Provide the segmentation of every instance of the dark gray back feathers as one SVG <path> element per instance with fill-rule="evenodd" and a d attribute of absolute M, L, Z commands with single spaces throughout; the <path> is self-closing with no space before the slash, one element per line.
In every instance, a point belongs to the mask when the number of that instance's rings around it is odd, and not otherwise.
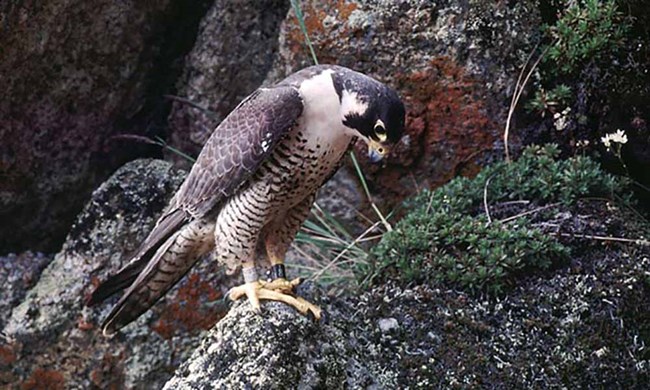
<path fill-rule="evenodd" d="M 299 93 L 293 86 L 276 86 L 278 87 L 259 89 L 242 102 L 216 129 L 204 147 L 186 180 L 181 187 L 176 197 L 176 208 L 185 209 L 196 218 L 204 216 L 226 197 L 232 196 L 248 179 L 268 156 L 281 138 L 295 123 L 302 112 L 303 106 Z"/>

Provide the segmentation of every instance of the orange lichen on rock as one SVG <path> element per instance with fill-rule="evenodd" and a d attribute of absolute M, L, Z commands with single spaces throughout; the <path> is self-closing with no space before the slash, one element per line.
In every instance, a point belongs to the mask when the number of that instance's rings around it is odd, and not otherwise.
<path fill-rule="evenodd" d="M 57 371 L 52 370 L 48 370 L 41 368 L 37 368 L 27 380 L 21 384 L 21 390 L 57 390 L 65 388 L 65 380 L 63 374 Z"/>
<path fill-rule="evenodd" d="M 178 292 L 171 302 L 168 302 L 159 319 L 151 328 L 166 339 L 170 339 L 179 328 L 188 330 L 209 329 L 221 318 L 226 314 L 224 312 L 215 310 L 208 308 L 201 309 L 204 302 L 212 302 L 222 297 L 221 292 L 213 287 L 214 282 L 202 280 L 198 273 L 192 273 L 184 284 L 179 288 Z"/>
<path fill-rule="evenodd" d="M 334 17 L 342 25 L 342 29 L 339 34 L 333 34 L 342 37 L 346 36 L 349 32 L 344 23 L 358 7 L 357 3 L 341 0 L 318 1 L 319 8 L 316 8 L 312 2 L 304 2 L 301 7 L 304 19 L 305 27 L 312 42 L 318 42 L 313 47 L 320 62 L 325 63 L 336 63 L 336 59 L 330 51 L 331 45 L 335 39 L 330 35 L 329 28 L 324 24 L 324 20 L 329 16 Z M 289 22 L 286 27 L 288 31 L 286 32 L 287 43 L 293 53 L 308 53 L 305 42 L 305 38 L 296 15 L 292 12 L 289 17 Z"/>
<path fill-rule="evenodd" d="M 16 356 L 12 348 L 8 346 L 0 346 L 0 364 L 3 365 L 7 365 L 11 364 L 16 361 Z"/>
<path fill-rule="evenodd" d="M 397 75 L 396 86 L 404 101 L 407 109 L 405 137 L 397 146 L 383 169 L 370 165 L 364 158 L 364 172 L 370 172 L 370 177 L 374 185 L 378 186 L 383 194 L 390 194 L 392 204 L 412 194 L 416 189 L 437 187 L 445 183 L 457 175 L 474 176 L 481 168 L 477 162 L 484 152 L 491 150 L 498 135 L 497 124 L 488 116 L 488 103 L 482 83 L 466 73 L 464 69 L 448 57 L 439 57 L 432 60 L 428 68 L 411 74 Z M 365 156 L 363 144 L 357 143 L 358 153 Z"/>
<path fill-rule="evenodd" d="M 124 381 L 124 365 L 125 355 L 123 350 L 121 353 L 114 355 L 110 353 L 106 353 L 103 357 L 100 364 L 90 373 L 90 378 L 93 384 L 99 388 L 111 390 L 118 390 L 124 387 L 123 383 Z"/>
<path fill-rule="evenodd" d="M 77 328 L 83 331 L 86 331 L 91 330 L 94 328 L 94 324 L 91 322 L 86 321 L 86 319 L 82 316 L 78 318 L 77 323 Z"/>

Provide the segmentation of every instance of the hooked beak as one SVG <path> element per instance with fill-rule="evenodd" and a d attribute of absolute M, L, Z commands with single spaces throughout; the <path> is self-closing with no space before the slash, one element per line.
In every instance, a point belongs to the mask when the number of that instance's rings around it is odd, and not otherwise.
<path fill-rule="evenodd" d="M 378 163 L 388 154 L 388 150 L 386 146 L 379 143 L 379 142 L 372 140 L 368 140 L 368 157 L 371 163 Z"/>

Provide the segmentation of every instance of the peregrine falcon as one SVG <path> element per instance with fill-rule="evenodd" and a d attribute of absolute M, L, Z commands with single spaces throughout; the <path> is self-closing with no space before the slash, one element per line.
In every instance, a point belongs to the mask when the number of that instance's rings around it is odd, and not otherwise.
<path fill-rule="evenodd" d="M 217 260 L 231 272 L 241 268 L 245 283 L 230 290 L 229 297 L 234 300 L 246 296 L 253 308 L 260 311 L 260 300 L 281 301 L 319 319 L 321 315 L 320 308 L 295 295 L 293 291 L 299 280 L 286 280 L 284 256 L 313 204 L 317 190 L 335 173 L 353 142 L 359 138 L 367 143 L 369 159 L 373 162 L 381 160 L 402 135 L 405 115 L 404 105 L 395 91 L 370 77 L 340 66 L 322 65 L 306 68 L 293 74 L 274 86 L 258 89 L 240 103 L 215 130 L 205 145 L 186 179 L 131 261 L 116 274 L 98 286 L 88 300 L 87 305 L 98 304 L 118 291 L 127 290 L 102 324 L 104 335 L 110 335 L 137 318 L 148 309 L 185 275 L 201 256 L 212 251 Z M 272 282 L 258 280 L 259 252 L 265 253 L 271 265 Z"/>

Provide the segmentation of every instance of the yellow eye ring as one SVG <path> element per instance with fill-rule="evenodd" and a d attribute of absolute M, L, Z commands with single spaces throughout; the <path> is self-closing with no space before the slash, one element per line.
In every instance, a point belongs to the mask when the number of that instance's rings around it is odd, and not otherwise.
<path fill-rule="evenodd" d="M 380 142 L 384 142 L 387 138 L 387 134 L 385 126 L 382 120 L 378 119 L 375 125 L 373 130 L 377 138 Z"/>

